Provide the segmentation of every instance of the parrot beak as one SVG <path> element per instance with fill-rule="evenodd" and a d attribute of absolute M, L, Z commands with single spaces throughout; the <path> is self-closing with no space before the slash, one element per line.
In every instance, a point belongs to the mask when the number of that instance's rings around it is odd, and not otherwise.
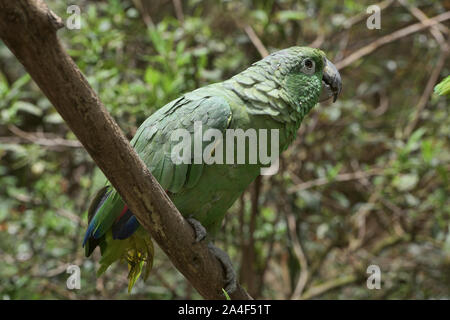
<path fill-rule="evenodd" d="M 342 85 L 341 78 L 340 74 L 336 67 L 329 60 L 325 58 L 325 67 L 323 72 L 323 76 L 322 83 L 323 83 L 321 95 L 319 100 L 322 101 L 327 100 L 333 96 L 333 102 L 335 102 L 342 89 Z"/>

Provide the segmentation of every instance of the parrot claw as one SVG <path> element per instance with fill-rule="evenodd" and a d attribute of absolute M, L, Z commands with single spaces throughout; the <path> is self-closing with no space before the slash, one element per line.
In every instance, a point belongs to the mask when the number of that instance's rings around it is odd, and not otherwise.
<path fill-rule="evenodd" d="M 205 239 L 207 235 L 207 231 L 199 221 L 191 217 L 190 216 L 187 220 L 187 222 L 191 225 L 194 230 L 195 236 L 195 242 L 197 243 Z"/>
<path fill-rule="evenodd" d="M 230 259 L 227 253 L 221 249 L 217 247 L 210 241 L 207 246 L 209 250 L 220 262 L 224 269 L 225 273 L 225 279 L 226 285 L 224 289 L 228 294 L 232 293 L 236 290 L 237 286 L 237 276 Z M 207 237 L 207 232 L 203 225 L 197 220 L 191 216 L 185 220 L 191 225 L 194 230 L 195 236 L 195 242 L 197 243 L 203 240 Z"/>
<path fill-rule="evenodd" d="M 226 277 L 225 276 L 226 285 L 224 289 L 229 294 L 233 293 L 237 287 L 237 276 L 230 259 L 227 253 L 221 249 L 216 247 L 212 242 L 208 243 L 208 248 L 213 255 L 220 261 L 224 269 Z"/>

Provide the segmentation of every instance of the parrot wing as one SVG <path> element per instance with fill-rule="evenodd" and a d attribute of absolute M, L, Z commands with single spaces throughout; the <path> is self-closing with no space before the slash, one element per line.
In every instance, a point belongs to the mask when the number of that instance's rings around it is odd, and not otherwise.
<path fill-rule="evenodd" d="M 203 131 L 210 129 L 216 129 L 223 133 L 230 123 L 232 117 L 230 106 L 225 99 L 210 92 L 205 88 L 191 92 L 173 101 L 157 111 L 141 125 L 131 143 L 135 150 L 164 189 L 172 193 L 180 192 L 184 188 L 194 187 L 201 176 L 203 169 L 203 161 L 199 164 L 193 164 L 194 152 L 190 162 L 175 164 L 170 155 L 173 149 L 180 142 L 172 140 L 172 133 L 181 128 L 188 138 L 189 146 L 193 151 L 194 145 L 194 124 L 201 124 Z M 88 211 L 89 225 L 83 242 L 86 256 L 90 255 L 96 246 L 100 246 L 102 253 L 101 266 L 97 274 L 103 273 L 115 260 L 125 259 L 128 263 L 130 270 L 129 276 L 130 282 L 129 291 L 139 276 L 146 262 L 149 262 L 145 275 L 150 271 L 153 258 L 153 246 L 147 233 L 143 234 L 136 231 L 140 224 L 116 191 L 110 186 L 106 186 L 99 191 Z M 202 142 L 201 149 L 203 156 L 203 149 L 207 142 Z"/>
<path fill-rule="evenodd" d="M 201 176 L 203 169 L 203 160 L 199 164 L 194 163 L 194 139 L 200 140 L 202 156 L 206 145 L 211 143 L 207 141 L 203 142 L 201 137 L 194 137 L 194 124 L 201 125 L 203 131 L 210 129 L 217 129 L 223 134 L 231 122 L 232 114 L 228 102 L 222 97 L 205 95 L 200 93 L 196 90 L 171 103 L 157 112 L 146 120 L 137 132 L 131 143 L 149 169 L 164 189 L 172 193 L 180 192 L 184 188 L 193 188 Z M 178 130 L 188 136 L 187 143 L 190 150 L 190 160 L 185 163 L 175 163 L 172 159 L 172 153 L 181 140 L 175 139 L 172 134 Z"/>

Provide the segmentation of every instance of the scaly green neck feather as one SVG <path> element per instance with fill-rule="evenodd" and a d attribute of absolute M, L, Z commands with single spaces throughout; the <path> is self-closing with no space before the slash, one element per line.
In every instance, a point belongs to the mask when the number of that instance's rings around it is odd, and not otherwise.
<path fill-rule="evenodd" d="M 294 134 L 299 127 L 304 117 L 318 101 L 319 94 L 320 90 L 307 89 L 300 92 L 292 89 L 290 94 L 283 88 L 293 88 L 307 81 L 316 81 L 315 78 L 294 74 L 296 75 L 286 74 L 283 70 L 277 69 L 268 72 L 273 66 L 268 62 L 262 60 L 239 74 L 222 83 L 224 87 L 234 92 L 244 102 L 248 112 L 254 115 L 267 115 L 271 117 L 276 121 L 285 124 L 287 129 Z M 314 86 L 322 87 L 319 80 L 318 83 L 313 83 Z"/>

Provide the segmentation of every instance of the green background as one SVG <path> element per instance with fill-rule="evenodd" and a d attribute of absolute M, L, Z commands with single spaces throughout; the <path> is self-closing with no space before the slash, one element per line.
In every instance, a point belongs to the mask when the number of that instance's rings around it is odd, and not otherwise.
<path fill-rule="evenodd" d="M 280 172 L 275 176 L 258 178 L 229 211 L 216 243 L 229 253 L 244 285 L 254 297 L 279 299 L 302 298 L 323 299 L 389 299 L 450 298 L 450 213 L 448 172 L 450 168 L 449 137 L 450 133 L 449 98 L 433 95 L 429 88 L 450 73 L 448 61 L 438 63 L 449 37 L 448 21 L 432 30 L 425 29 L 378 46 L 381 40 L 392 40 L 392 33 L 417 22 L 417 8 L 430 18 L 450 10 L 450 1 L 401 1 L 413 6 L 405 6 L 396 1 L 382 1 L 381 30 L 366 28 L 366 9 L 372 1 L 297 1 L 283 0 L 261 1 L 216 1 L 196 0 L 182 1 L 161 0 L 59 1 L 45 1 L 54 12 L 65 20 L 69 18 L 67 7 L 74 3 L 81 8 L 81 30 L 62 29 L 58 33 L 63 44 L 129 139 L 140 124 L 153 112 L 182 93 L 210 83 L 228 79 L 262 57 L 254 43 L 259 40 L 269 52 L 295 45 L 319 46 L 340 69 L 344 91 L 336 104 L 318 104 L 304 121 L 295 142 L 282 156 Z M 48 101 L 4 44 L 0 42 L 0 299 L 195 299 L 200 297 L 158 249 L 154 269 L 147 282 L 138 281 L 130 296 L 127 292 L 126 265 L 115 265 L 100 279 L 95 276 L 100 252 L 85 259 L 81 245 L 89 200 L 102 183 L 102 174 Z M 68 290 L 66 267 L 72 263 L 81 267 L 81 290 Z M 369 290 L 366 285 L 368 265 L 379 265 L 381 272 L 381 290 Z M 365 46 L 375 49 L 344 66 L 342 60 Z"/>

